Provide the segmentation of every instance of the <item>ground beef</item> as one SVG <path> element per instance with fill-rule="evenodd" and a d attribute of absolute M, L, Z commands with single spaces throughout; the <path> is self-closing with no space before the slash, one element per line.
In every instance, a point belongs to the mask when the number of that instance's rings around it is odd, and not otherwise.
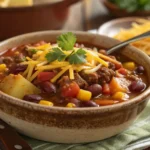
<path fill-rule="evenodd" d="M 73 74 L 75 75 L 75 77 L 74 81 L 78 84 L 80 88 L 85 88 L 89 85 L 88 84 L 78 73 Z"/>
<path fill-rule="evenodd" d="M 97 74 L 98 72 L 99 82 L 100 84 L 109 83 L 113 76 L 115 76 L 115 71 L 106 67 L 102 67 L 98 70 Z"/>
<path fill-rule="evenodd" d="M 21 53 L 20 54 L 19 52 L 15 54 L 14 57 L 14 61 L 17 63 L 23 62 L 25 60 L 25 56 Z"/>
<path fill-rule="evenodd" d="M 1 57 L 0 60 L 0 64 L 4 64 L 8 65 L 12 63 L 14 61 L 13 58 L 9 57 Z"/>
<path fill-rule="evenodd" d="M 83 79 L 90 85 L 98 83 L 98 74 L 96 72 L 94 73 L 87 74 L 82 71 L 80 74 Z"/>
<path fill-rule="evenodd" d="M 59 79 L 57 83 L 59 87 L 61 87 L 68 83 L 72 82 L 71 81 L 68 76 L 62 76 L 60 80 Z"/>
<path fill-rule="evenodd" d="M 115 64 L 114 64 L 110 62 L 109 63 L 109 67 L 108 65 L 109 69 L 115 70 L 116 68 Z"/>
<path fill-rule="evenodd" d="M 135 75 L 133 75 L 129 74 L 128 76 L 127 74 L 127 79 L 136 81 L 137 80 L 141 80 Z"/>
<path fill-rule="evenodd" d="M 106 50 L 102 49 L 101 50 L 100 48 L 99 53 L 106 55 Z"/>

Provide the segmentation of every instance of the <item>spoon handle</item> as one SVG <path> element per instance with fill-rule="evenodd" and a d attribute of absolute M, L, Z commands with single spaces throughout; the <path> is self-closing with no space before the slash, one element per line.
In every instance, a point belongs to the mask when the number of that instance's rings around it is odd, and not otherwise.
<path fill-rule="evenodd" d="M 110 54 L 114 52 L 120 48 L 124 47 L 124 46 L 128 45 L 128 44 L 141 39 L 144 38 L 149 37 L 150 35 L 150 31 L 148 31 L 144 33 L 134 37 L 130 39 L 120 43 L 112 47 L 107 50 L 107 54 Z"/>

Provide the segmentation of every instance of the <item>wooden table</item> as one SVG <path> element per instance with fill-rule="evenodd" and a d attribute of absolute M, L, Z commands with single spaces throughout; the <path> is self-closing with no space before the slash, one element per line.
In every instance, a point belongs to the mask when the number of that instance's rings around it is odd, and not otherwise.
<path fill-rule="evenodd" d="M 83 0 L 83 1 L 76 4 L 71 7 L 70 11 L 70 15 L 65 25 L 64 26 L 63 30 L 85 30 L 98 29 L 100 25 L 107 21 L 112 20 L 110 19 L 114 19 L 113 18 L 106 9 L 100 1 L 101 0 Z"/>

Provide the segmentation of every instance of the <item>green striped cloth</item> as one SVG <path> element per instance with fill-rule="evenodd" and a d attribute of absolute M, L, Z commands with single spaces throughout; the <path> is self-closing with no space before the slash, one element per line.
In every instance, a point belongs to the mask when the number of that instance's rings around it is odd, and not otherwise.
<path fill-rule="evenodd" d="M 133 125 L 127 129 L 127 130 L 120 134 L 105 140 L 97 142 L 84 144 L 61 144 L 51 143 L 40 141 L 26 137 L 23 138 L 30 144 L 33 149 L 34 150 L 123 150 L 129 143 L 134 142 L 139 140 L 150 136 L 150 101 L 147 106 L 136 121 L 135 121 Z"/>

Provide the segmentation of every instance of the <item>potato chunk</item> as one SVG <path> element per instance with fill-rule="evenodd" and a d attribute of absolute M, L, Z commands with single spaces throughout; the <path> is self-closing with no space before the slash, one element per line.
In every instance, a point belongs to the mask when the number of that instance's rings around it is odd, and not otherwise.
<path fill-rule="evenodd" d="M 16 75 L 11 74 L 7 76 L 6 76 L 0 84 L 0 90 L 8 94 L 17 98 L 23 99 L 22 98 L 25 96 L 23 95 L 30 94 L 37 94 L 41 91 L 39 89 L 26 79 L 21 75 L 20 74 Z"/>

